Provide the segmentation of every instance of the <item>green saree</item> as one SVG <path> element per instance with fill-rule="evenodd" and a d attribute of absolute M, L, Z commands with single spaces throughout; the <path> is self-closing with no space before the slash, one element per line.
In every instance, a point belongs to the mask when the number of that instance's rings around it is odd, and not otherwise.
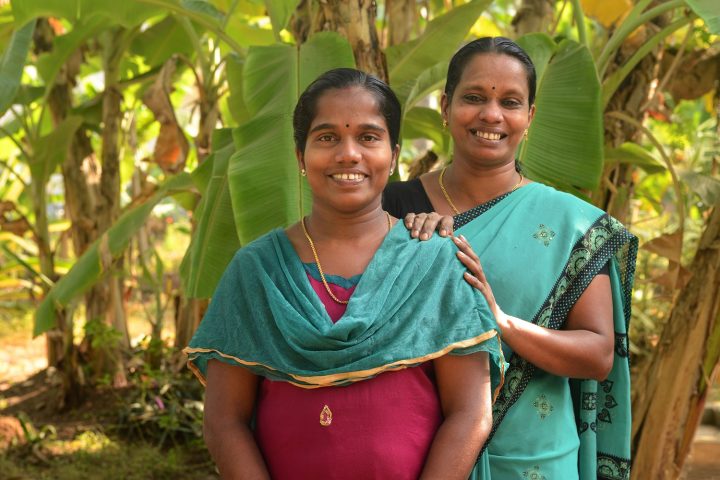
<path fill-rule="evenodd" d="M 478 255 L 498 303 L 506 313 L 552 329 L 562 329 L 571 308 L 597 273 L 608 264 L 612 290 L 615 342 L 614 364 L 609 378 L 601 383 L 591 380 L 570 380 L 541 371 L 503 346 L 510 365 L 502 388 L 493 408 L 493 425 L 489 442 L 483 456 L 488 456 L 493 479 L 629 479 L 630 473 L 630 382 L 627 334 L 637 241 L 620 223 L 600 210 L 574 197 L 538 183 L 533 183 L 455 217 L 456 233 L 466 237 Z"/>

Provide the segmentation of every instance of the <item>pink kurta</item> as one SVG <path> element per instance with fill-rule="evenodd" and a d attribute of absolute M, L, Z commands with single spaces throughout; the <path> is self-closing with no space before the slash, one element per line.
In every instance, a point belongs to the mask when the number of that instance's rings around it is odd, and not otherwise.
<path fill-rule="evenodd" d="M 303 389 L 284 382 L 265 380 L 261 382 L 257 403 L 255 437 L 273 479 L 416 479 L 421 473 L 431 442 L 442 420 L 441 408 L 435 384 L 432 364 L 426 363 L 417 367 L 381 374 L 375 378 L 346 386 Z M 311 284 L 326 308 L 333 322 L 340 320 L 347 306 L 333 301 L 327 293 L 322 283 L 308 274 Z M 340 299 L 348 300 L 355 287 L 347 288 L 332 284 L 333 293 Z"/>

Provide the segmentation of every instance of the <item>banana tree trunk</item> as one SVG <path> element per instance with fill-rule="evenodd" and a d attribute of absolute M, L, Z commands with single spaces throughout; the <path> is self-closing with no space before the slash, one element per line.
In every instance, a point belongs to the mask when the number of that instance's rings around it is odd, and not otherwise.
<path fill-rule="evenodd" d="M 387 33 L 387 46 L 397 45 L 410 40 L 412 34 L 417 23 L 417 4 L 415 0 L 387 0 L 385 4 L 388 22 Z"/>
<path fill-rule="evenodd" d="M 548 0 L 523 0 L 512 22 L 516 34 L 519 36 L 529 33 L 540 32 L 546 33 L 553 19 L 554 7 L 554 1 Z"/>
<path fill-rule="evenodd" d="M 352 48 L 357 68 L 364 71 L 375 75 L 384 81 L 388 81 L 387 67 L 384 54 L 380 48 L 375 22 L 376 18 L 376 0 L 326 0 L 319 3 L 316 17 L 313 23 L 315 31 L 336 31 L 347 38 Z"/>
<path fill-rule="evenodd" d="M 679 296 L 661 336 L 657 351 L 646 374 L 647 382 L 637 393 L 633 403 L 634 417 L 633 422 L 635 453 L 632 478 L 675 479 L 680 473 L 691 434 L 696 428 L 699 416 L 697 411 L 703 400 L 708 387 L 703 369 L 708 353 L 718 353 L 708 347 L 717 344 L 720 333 L 717 324 L 720 313 L 720 220 L 720 208 L 715 208 L 709 218 L 691 267 L 692 277 Z"/>

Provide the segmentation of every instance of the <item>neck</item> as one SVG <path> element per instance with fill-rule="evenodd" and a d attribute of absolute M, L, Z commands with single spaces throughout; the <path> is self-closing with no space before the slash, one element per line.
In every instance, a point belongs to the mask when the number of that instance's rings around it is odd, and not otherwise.
<path fill-rule="evenodd" d="M 488 201 L 512 190 L 518 184 L 521 175 L 516 171 L 514 162 L 507 163 L 499 166 L 487 167 L 478 167 L 460 160 L 454 160 L 452 164 L 448 167 L 444 176 L 444 184 L 455 204 L 463 211 Z"/>
<path fill-rule="evenodd" d="M 364 212 L 345 213 L 329 210 L 315 205 L 306 219 L 306 225 L 314 240 L 319 239 L 329 239 L 343 241 L 351 240 L 357 241 L 369 236 L 375 236 L 380 232 L 387 233 L 388 217 L 379 204 Z"/>

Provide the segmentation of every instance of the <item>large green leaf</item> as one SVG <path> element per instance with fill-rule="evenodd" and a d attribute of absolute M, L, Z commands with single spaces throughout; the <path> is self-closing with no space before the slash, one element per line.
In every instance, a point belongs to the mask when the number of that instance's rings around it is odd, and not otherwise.
<path fill-rule="evenodd" d="M 163 65 L 172 55 L 179 54 L 184 54 L 189 56 L 193 51 L 192 43 L 185 29 L 177 22 L 175 18 L 168 16 L 140 33 L 134 37 L 129 50 L 131 53 L 143 57 L 146 64 L 151 67 L 155 67 Z"/>
<path fill-rule="evenodd" d="M 213 139 L 215 151 L 205 162 L 212 161 L 213 172 L 203 197 L 194 214 L 197 223 L 194 235 L 181 266 L 181 276 L 184 292 L 190 298 L 207 298 L 211 296 L 224 271 L 235 252 L 240 246 L 234 221 L 227 174 L 229 159 L 234 150 L 232 135 L 229 129 L 215 131 Z"/>
<path fill-rule="evenodd" d="M 229 93 L 227 97 L 227 102 L 228 108 L 236 124 L 241 124 L 249 120 L 250 114 L 244 100 L 243 91 L 243 72 L 245 60 L 237 54 L 229 54 L 226 59 L 226 70 Z"/>
<path fill-rule="evenodd" d="M 115 24 L 127 27 L 137 26 L 148 18 L 163 13 L 162 9 L 155 6 L 150 6 L 135 0 L 120 1 L 116 0 L 11 0 L 15 21 L 22 24 L 37 17 L 46 16 L 64 18 L 74 22 L 80 19 L 84 20 L 94 16 L 99 16 L 111 21 Z"/>
<path fill-rule="evenodd" d="M 414 107 L 407 112 L 404 118 L 402 135 L 404 139 L 427 139 L 432 141 L 435 145 L 436 153 L 440 153 L 447 154 L 450 146 L 450 139 L 448 133 L 442 129 L 442 119 L 440 114 L 437 110 L 425 107 Z"/>
<path fill-rule="evenodd" d="M 546 68 L 557 48 L 557 44 L 553 41 L 551 37 L 543 33 L 532 33 L 520 37 L 517 42 L 528 54 L 533 62 L 536 72 L 536 76 L 539 80 L 543 76 Z"/>
<path fill-rule="evenodd" d="M 29 162 L 33 183 L 40 185 L 44 185 L 48 180 L 52 173 L 60 163 L 64 161 L 70 144 L 76 131 L 82 123 L 82 118 L 78 116 L 69 116 L 53 130 L 48 134 L 40 138 L 34 143 L 32 157 Z"/>
<path fill-rule="evenodd" d="M 442 88 L 445 81 L 449 63 L 449 59 L 438 63 L 422 72 L 418 77 L 416 81 L 405 98 L 400 99 L 403 108 L 403 112 L 409 111 L 415 104 L 419 100 L 425 97 L 435 90 Z"/>
<path fill-rule="evenodd" d="M 491 2 L 490 0 L 473 0 L 465 4 L 454 8 L 443 15 L 431 21 L 421 36 L 414 40 L 390 47 L 386 51 L 390 83 L 403 104 L 406 102 L 418 79 L 422 73 L 445 59 L 450 58 L 465 38 L 469 31 L 483 11 Z"/>
<path fill-rule="evenodd" d="M 186 173 L 180 173 L 166 182 L 150 197 L 144 202 L 125 212 L 98 240 L 94 242 L 78 260 L 69 272 L 59 280 L 49 292 L 35 313 L 34 336 L 39 335 L 49 330 L 55 326 L 55 310 L 66 307 L 71 301 L 84 293 L 104 275 L 113 261 L 121 256 L 131 240 L 146 221 L 156 204 L 166 197 L 175 193 L 187 191 L 192 188 L 193 183 L 190 175 Z"/>
<path fill-rule="evenodd" d="M 561 42 L 556 53 L 538 80 L 535 117 L 529 130 L 529 138 L 521 159 L 526 173 L 531 178 L 561 187 L 572 186 L 578 188 L 591 190 L 597 187 L 601 174 L 603 162 L 603 133 L 601 92 L 600 85 L 592 56 L 586 47 L 572 41 L 566 40 Z"/>
<path fill-rule="evenodd" d="M 23 70 L 34 31 L 35 22 L 29 22 L 13 33 L 12 37 L 7 49 L 2 55 L 0 59 L 0 118 L 13 102 L 18 91 L 20 84 Z"/>
<path fill-rule="evenodd" d="M 295 10 L 300 0 L 265 0 L 265 4 L 272 23 L 274 33 L 279 40 L 279 32 L 284 29 Z"/>
<path fill-rule="evenodd" d="M 301 181 L 294 152 L 292 113 L 300 90 L 322 73 L 332 68 L 354 66 L 354 57 L 347 41 L 336 33 L 326 32 L 315 35 L 298 48 L 284 45 L 251 48 L 245 64 L 243 85 L 245 102 L 253 118 L 233 132 L 237 150 L 231 158 L 228 173 L 235 221 L 241 243 L 246 244 L 273 228 L 285 226 L 298 219 L 300 214 L 300 203 L 307 207 L 309 203 L 308 191 Z"/>
<path fill-rule="evenodd" d="M 708 27 L 711 32 L 715 34 L 720 34 L 720 2 L 717 0 L 686 0 L 691 9 L 699 16 L 701 17 Z"/>

